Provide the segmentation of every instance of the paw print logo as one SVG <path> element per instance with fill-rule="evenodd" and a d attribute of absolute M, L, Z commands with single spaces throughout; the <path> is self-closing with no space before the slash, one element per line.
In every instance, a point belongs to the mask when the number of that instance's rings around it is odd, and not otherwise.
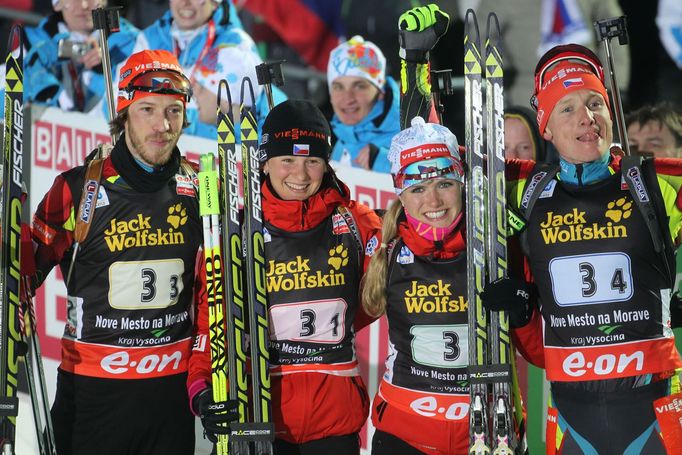
<path fill-rule="evenodd" d="M 183 205 L 179 203 L 169 207 L 168 212 L 167 222 L 176 229 L 185 224 L 187 220 L 187 216 L 186 209 L 182 206 Z"/>
<path fill-rule="evenodd" d="M 626 219 L 630 217 L 632 213 L 632 207 L 633 203 L 629 201 L 624 197 L 610 202 L 609 202 L 607 206 L 608 210 L 605 212 L 605 216 L 613 221 L 617 223 L 624 219 Z"/>
<path fill-rule="evenodd" d="M 332 267 L 337 271 L 342 267 L 348 265 L 348 251 L 342 243 L 334 248 L 329 249 L 329 255 L 328 264 Z"/>

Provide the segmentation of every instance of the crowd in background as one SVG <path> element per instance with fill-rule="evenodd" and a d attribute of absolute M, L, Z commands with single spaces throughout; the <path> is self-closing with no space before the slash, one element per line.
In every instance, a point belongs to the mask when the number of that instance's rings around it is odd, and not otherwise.
<path fill-rule="evenodd" d="M 584 0 L 526 0 L 497 5 L 484 0 L 442 1 L 440 7 L 452 17 L 448 32 L 431 54 L 431 70 L 452 69 L 455 81 L 463 75 L 462 51 L 463 13 L 468 6 L 478 9 L 481 23 L 487 10 L 496 10 L 501 22 L 505 65 L 505 90 L 507 107 L 514 111 L 527 108 L 532 84 L 532 63 L 547 47 L 560 42 L 575 42 L 602 51 L 592 25 L 595 19 L 624 15 L 628 17 L 629 42 L 625 47 L 612 40 L 615 66 L 626 114 L 665 101 L 677 116 L 682 102 L 682 89 L 677 82 L 682 74 L 681 47 L 674 37 L 680 35 L 682 16 L 674 2 L 662 0 L 653 3 L 622 0 L 596 2 Z M 330 53 L 338 44 L 355 35 L 359 35 L 382 52 L 387 80 L 398 79 L 398 44 L 395 38 L 395 26 L 400 13 L 413 5 L 408 0 L 363 2 L 351 0 L 297 1 L 232 0 L 230 26 L 243 29 L 252 40 L 255 51 L 244 61 L 251 63 L 286 59 L 284 75 L 286 82 L 282 90 L 288 97 L 309 99 L 319 106 L 328 119 L 333 119 L 331 81 L 325 82 Z M 161 22 L 172 12 L 171 3 L 178 5 L 183 1 L 153 0 L 143 2 L 112 0 L 107 4 L 121 7 L 120 14 L 133 27 L 143 30 Z M 460 134 L 463 130 L 463 90 L 456 88 L 454 94 L 443 98 L 444 123 Z M 12 0 L 7 4 L 8 10 L 23 11 L 46 16 L 59 9 L 57 1 L 35 0 Z M 4 56 L 9 25 L 18 20 L 0 19 L 0 51 Z M 212 137 L 213 130 L 195 122 L 185 133 Z M 211 100 L 217 90 L 215 84 L 205 94 Z M 148 44 L 137 39 L 133 49 L 137 50 Z M 199 99 L 204 90 L 195 88 L 195 99 Z M 102 2 L 80 2 L 94 8 Z M 217 62 L 234 57 L 216 55 Z M 245 70 L 238 70 L 234 76 L 246 76 Z M 550 161 L 554 155 L 550 148 L 547 155 Z M 265 110 L 265 102 L 261 99 L 260 110 Z M 198 50 L 187 54 L 195 58 Z"/>

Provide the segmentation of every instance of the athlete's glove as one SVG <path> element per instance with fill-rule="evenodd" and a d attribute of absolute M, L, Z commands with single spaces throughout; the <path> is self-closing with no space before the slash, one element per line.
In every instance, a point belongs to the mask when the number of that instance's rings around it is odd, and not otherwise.
<path fill-rule="evenodd" d="M 399 33 L 400 57 L 407 61 L 419 63 L 425 63 L 428 61 L 429 51 L 432 50 L 440 38 L 446 33 L 449 23 L 449 15 L 438 8 L 437 4 L 428 4 L 430 5 L 413 8 L 402 14 L 399 18 Z"/>
<path fill-rule="evenodd" d="M 682 301 L 678 294 L 673 294 L 671 298 L 670 304 L 671 328 L 677 328 L 682 326 Z"/>
<path fill-rule="evenodd" d="M 486 285 L 481 297 L 483 305 L 488 309 L 492 311 L 507 311 L 509 316 L 509 323 L 512 328 L 519 328 L 525 326 L 530 320 L 532 315 L 533 309 L 531 305 L 533 290 L 531 285 L 523 281 L 510 278 L 503 278 Z"/>
<path fill-rule="evenodd" d="M 210 387 L 197 394 L 192 401 L 192 408 L 199 414 L 204 430 L 204 436 L 212 442 L 216 443 L 218 439 L 217 435 L 222 435 L 229 434 L 230 430 L 229 424 L 239 418 L 237 400 L 230 400 L 222 402 L 214 402 L 212 396 L 212 391 Z"/>

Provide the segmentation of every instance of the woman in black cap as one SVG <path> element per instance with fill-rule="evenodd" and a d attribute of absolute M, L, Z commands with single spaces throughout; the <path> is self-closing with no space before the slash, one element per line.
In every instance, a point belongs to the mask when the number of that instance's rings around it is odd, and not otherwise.
<path fill-rule="evenodd" d="M 370 256 L 379 244 L 381 220 L 370 208 L 350 200 L 348 187 L 338 180 L 328 163 L 331 151 L 329 124 L 317 107 L 308 101 L 288 100 L 274 107 L 265 120 L 260 151 L 263 175 L 262 192 L 270 337 L 270 364 L 273 420 L 276 428 L 275 454 L 359 454 L 359 432 L 368 417 L 369 399 L 365 386 L 359 374 L 354 345 L 355 331 L 373 321 L 361 310 L 359 286 L 365 269 L 365 256 Z M 192 357 L 193 371 L 201 370 L 209 374 L 189 386 L 191 397 L 210 394 L 210 362 L 208 350 Z"/>

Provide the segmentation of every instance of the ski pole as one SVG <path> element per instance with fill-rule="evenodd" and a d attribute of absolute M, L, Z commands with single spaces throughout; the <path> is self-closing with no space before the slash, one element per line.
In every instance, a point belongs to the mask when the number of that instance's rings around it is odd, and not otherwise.
<path fill-rule="evenodd" d="M 444 70 L 434 70 L 430 72 L 432 92 L 436 109 L 440 124 L 443 125 L 443 119 L 444 107 L 442 103 L 442 96 L 451 96 L 454 92 L 452 73 L 452 69 L 446 69 Z"/>
<path fill-rule="evenodd" d="M 277 60 L 279 61 L 265 62 L 256 66 L 256 72 L 258 84 L 264 86 L 269 108 L 271 111 L 274 106 L 274 101 L 272 91 L 272 84 L 278 87 L 284 86 L 284 77 L 281 68 L 281 64 L 285 62 L 285 60 Z"/>
<path fill-rule="evenodd" d="M 26 295 L 22 302 L 22 320 L 27 320 L 22 331 L 27 344 L 30 344 L 30 349 L 27 350 L 25 363 L 27 382 L 33 410 L 36 433 L 40 455 L 56 455 L 56 447 L 54 431 L 50 410 L 48 395 L 45 379 L 39 338 L 37 332 L 35 309 L 31 295 Z M 23 286 L 28 290 L 31 285 L 29 276 L 22 276 Z M 41 418 L 41 412 L 45 419 L 45 428 Z M 36 385 L 36 374 L 39 382 Z M 25 244 L 22 248 L 26 248 Z"/>
<path fill-rule="evenodd" d="M 617 83 L 616 73 L 611 50 L 610 41 L 613 38 L 618 37 L 620 45 L 627 45 L 629 40 L 626 23 L 626 16 L 619 16 L 621 17 L 609 18 L 595 21 L 594 24 L 599 38 L 602 42 L 604 47 L 607 59 L 606 61 L 609 77 L 613 107 L 615 112 L 617 132 L 623 149 L 626 155 L 631 155 L 628 141 L 620 92 Z"/>
<path fill-rule="evenodd" d="M 116 32 L 120 30 L 118 10 L 122 7 L 111 7 L 109 8 L 98 8 L 92 11 L 93 22 L 95 30 L 99 30 L 100 46 L 100 50 L 102 57 L 102 62 L 105 85 L 105 89 L 108 111 L 110 120 L 114 120 L 115 112 L 113 89 L 113 83 L 111 79 L 111 64 L 108 43 L 108 37 L 112 32 Z M 117 138 L 112 135 L 112 144 L 115 144 Z"/>
<path fill-rule="evenodd" d="M 118 11 L 121 7 L 99 8 L 92 11 L 94 30 L 100 30 L 100 51 L 102 55 L 102 61 L 109 118 L 113 120 L 115 113 L 113 90 L 113 83 L 111 79 L 111 66 L 107 39 L 108 35 L 119 30 L 119 16 Z M 83 195 L 81 199 L 78 214 L 79 223 L 77 223 L 71 261 L 67 273 L 65 284 L 69 285 L 80 243 L 87 237 L 99 190 L 99 182 L 102 166 L 101 164 L 88 167 L 88 173 L 96 171 L 91 179 L 86 178 Z M 101 144 L 95 158 L 104 159 L 112 149 Z M 117 138 L 113 135 L 110 140 L 114 146 Z M 87 199 L 94 197 L 94 201 Z"/>

